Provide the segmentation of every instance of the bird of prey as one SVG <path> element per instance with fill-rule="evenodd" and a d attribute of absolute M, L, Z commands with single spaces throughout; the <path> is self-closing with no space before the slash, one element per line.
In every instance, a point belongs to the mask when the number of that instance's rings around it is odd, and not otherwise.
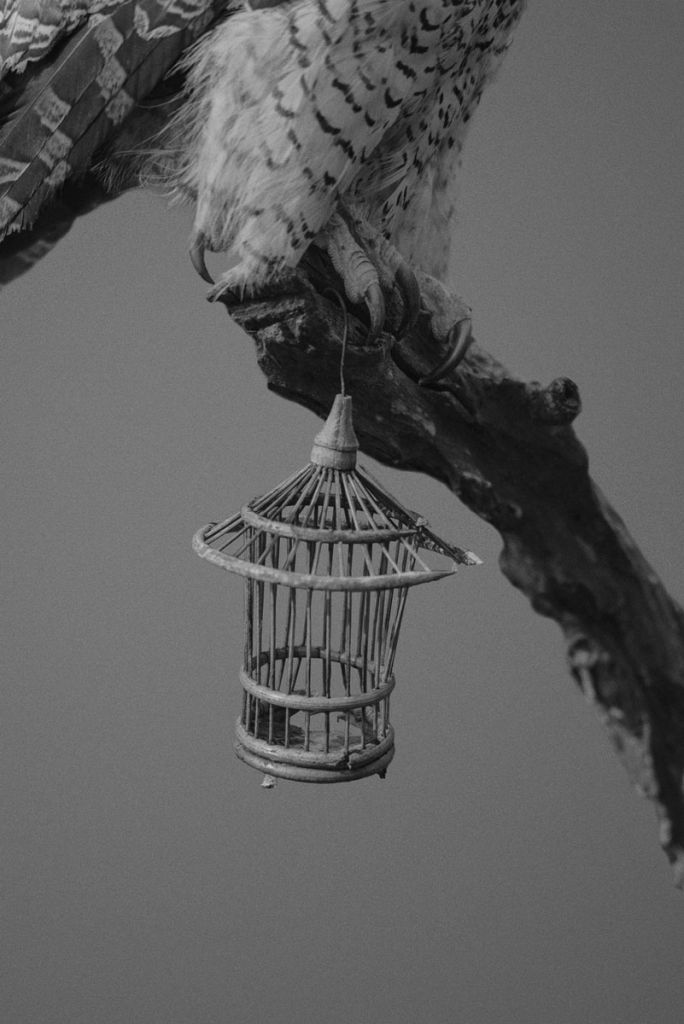
<path fill-rule="evenodd" d="M 468 310 L 450 307 L 442 285 L 452 240 L 454 187 L 465 131 L 483 90 L 507 49 L 526 0 L 46 0 L 0 0 L 0 282 L 10 280 L 48 250 L 79 214 L 139 183 L 159 183 L 175 198 L 191 200 L 196 210 L 190 251 L 196 269 L 209 280 L 204 252 L 226 252 L 233 261 L 209 295 L 248 294 L 295 269 L 313 248 L 328 254 L 351 303 L 365 304 L 372 333 L 382 330 L 389 295 L 399 295 L 403 329 L 424 304 L 437 336 L 452 334 L 455 351 L 462 345 Z"/>

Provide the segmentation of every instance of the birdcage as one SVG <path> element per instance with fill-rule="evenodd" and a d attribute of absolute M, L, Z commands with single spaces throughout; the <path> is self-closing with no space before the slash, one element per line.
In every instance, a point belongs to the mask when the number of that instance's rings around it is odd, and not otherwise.
<path fill-rule="evenodd" d="M 393 666 L 408 588 L 454 574 L 458 563 L 475 564 L 478 557 L 436 538 L 422 518 L 400 506 L 356 461 L 357 442 L 351 420 L 351 399 L 338 394 L 324 429 L 316 437 L 309 464 L 265 495 L 253 500 L 224 522 L 204 527 L 194 538 L 195 550 L 205 559 L 245 578 L 245 643 L 240 679 L 243 691 L 242 710 L 236 725 L 236 752 L 241 759 L 270 777 L 321 783 L 349 781 L 378 773 L 382 778 L 394 754 L 394 731 L 390 721 L 390 698 L 395 685 Z M 431 569 L 422 556 L 427 550 L 445 563 Z"/>

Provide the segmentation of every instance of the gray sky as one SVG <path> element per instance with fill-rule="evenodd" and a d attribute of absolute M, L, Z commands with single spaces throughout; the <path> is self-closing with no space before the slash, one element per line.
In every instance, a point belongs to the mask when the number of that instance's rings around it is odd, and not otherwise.
<path fill-rule="evenodd" d="M 654 813 L 631 789 L 595 718 L 565 673 L 559 630 L 536 616 L 497 571 L 498 538 L 433 481 L 370 466 L 405 503 L 426 513 L 435 529 L 479 553 L 486 563 L 446 583 L 412 592 L 396 666 L 397 754 L 386 779 L 325 788 L 282 783 L 269 793 L 231 751 L 241 651 L 241 586 L 191 553 L 191 534 L 305 463 L 318 423 L 313 416 L 268 394 L 249 343 L 205 297 L 184 253 L 190 215 L 138 193 L 85 218 L 47 259 L 2 295 L 2 505 L 4 744 L 3 936 L 13 976 L 3 995 L 7 1024 L 290 1024 L 681 1024 L 684 1001 L 684 905 L 658 847 Z M 547 381 L 561 373 L 577 380 L 585 403 L 577 430 L 589 450 L 595 477 L 672 593 L 684 595 L 682 288 L 684 220 L 683 7 L 677 0 L 636 3 L 532 1 L 495 87 L 486 95 L 467 146 L 454 283 L 474 306 L 477 337 L 522 377 Z"/>

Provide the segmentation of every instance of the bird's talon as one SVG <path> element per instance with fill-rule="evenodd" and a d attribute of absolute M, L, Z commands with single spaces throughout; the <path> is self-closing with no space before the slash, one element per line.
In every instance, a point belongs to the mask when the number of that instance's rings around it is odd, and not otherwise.
<path fill-rule="evenodd" d="M 403 300 L 404 312 L 396 333 L 398 338 L 403 337 L 417 322 L 421 307 L 421 294 L 418 280 L 406 262 L 401 261 L 395 270 L 395 279 Z"/>
<path fill-rule="evenodd" d="M 433 370 L 418 382 L 423 386 L 428 386 L 439 381 L 462 361 L 474 339 L 471 332 L 472 322 L 470 318 L 464 318 L 453 325 L 449 330 L 447 337 L 449 348 L 448 356 Z"/>
<path fill-rule="evenodd" d="M 193 267 L 200 277 L 208 283 L 213 285 L 215 283 L 208 270 L 206 265 L 205 258 L 206 245 L 203 233 L 198 233 L 189 249 L 189 254 Z"/>
<path fill-rule="evenodd" d="M 368 311 L 370 322 L 369 339 L 374 340 L 379 336 L 385 323 L 386 313 L 385 302 L 382 290 L 379 283 L 372 283 L 367 288 L 364 295 L 364 300 Z"/>

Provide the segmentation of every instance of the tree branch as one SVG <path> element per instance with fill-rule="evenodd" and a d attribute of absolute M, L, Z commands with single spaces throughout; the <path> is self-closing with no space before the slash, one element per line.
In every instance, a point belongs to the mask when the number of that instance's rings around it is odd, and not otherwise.
<path fill-rule="evenodd" d="M 659 821 L 661 843 L 674 868 L 677 885 L 684 886 L 684 613 L 668 594 L 631 539 L 623 523 L 589 477 L 587 455 L 570 426 L 581 407 L 575 383 L 561 377 L 546 387 L 518 380 L 475 343 L 459 369 L 433 390 L 416 383 L 442 356 L 423 319 L 400 344 L 384 334 L 381 343 L 366 343 L 367 327 L 351 317 L 345 367 L 345 379 L 354 399 L 354 424 L 363 451 L 385 464 L 426 473 L 443 482 L 474 512 L 499 530 L 504 544 L 499 565 L 511 583 L 527 595 L 535 611 L 558 621 L 566 639 L 569 670 L 595 709 L 636 787 L 654 803 Z M 308 267 L 309 278 L 299 273 L 245 304 L 226 302 L 231 316 L 256 340 L 259 363 L 272 390 L 326 417 L 338 387 L 343 314 L 336 302 L 320 294 L 332 282 L 325 269 Z"/>

